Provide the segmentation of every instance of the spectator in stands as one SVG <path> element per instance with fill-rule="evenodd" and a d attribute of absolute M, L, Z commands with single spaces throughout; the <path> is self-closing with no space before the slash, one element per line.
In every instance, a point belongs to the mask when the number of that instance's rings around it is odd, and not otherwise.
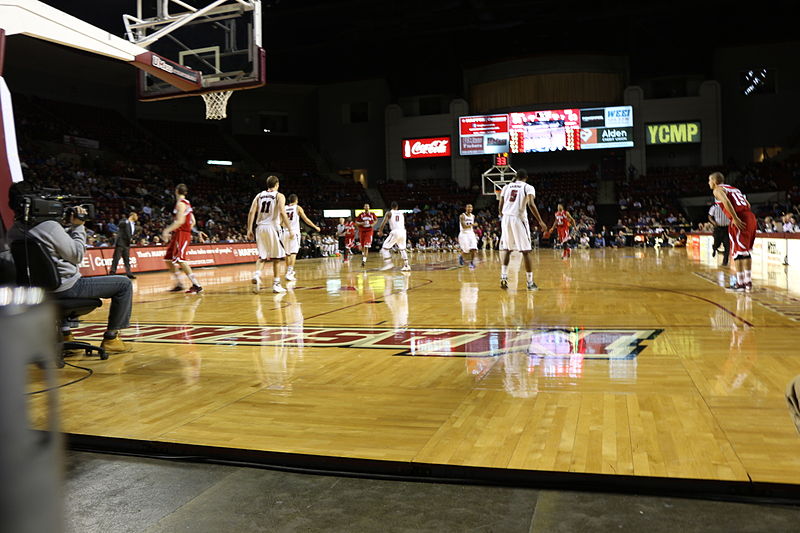
<path fill-rule="evenodd" d="M 604 248 L 606 245 L 606 241 L 602 233 L 597 233 L 594 238 L 594 247 L 597 248 Z"/>
<path fill-rule="evenodd" d="M 792 233 L 798 232 L 798 228 L 795 217 L 788 213 L 783 217 L 783 224 L 782 228 L 783 232 Z"/>

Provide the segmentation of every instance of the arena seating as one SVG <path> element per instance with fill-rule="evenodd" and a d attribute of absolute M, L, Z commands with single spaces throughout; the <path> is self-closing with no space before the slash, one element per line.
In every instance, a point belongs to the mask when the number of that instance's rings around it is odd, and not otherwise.
<path fill-rule="evenodd" d="M 241 155 L 225 141 L 225 136 L 220 133 L 220 124 L 204 122 L 194 123 L 159 120 L 142 120 L 141 125 L 150 133 L 153 138 L 158 139 L 167 145 L 171 150 L 174 157 L 183 158 L 198 162 L 210 159 L 238 161 L 242 159 Z"/>
<path fill-rule="evenodd" d="M 306 140 L 298 137 L 269 135 L 236 135 L 234 139 L 268 171 L 280 172 L 285 175 L 300 176 L 317 172 L 316 166 L 303 146 Z"/>
<path fill-rule="evenodd" d="M 131 208 L 140 211 L 145 243 L 156 244 L 161 230 L 171 217 L 173 187 L 180 182 L 188 183 L 199 226 L 217 241 L 242 241 L 248 205 L 258 188 L 250 173 L 210 171 L 203 161 L 211 158 L 240 160 L 247 155 L 265 168 L 282 174 L 281 192 L 297 194 L 308 215 L 330 233 L 337 221 L 322 218 L 322 209 L 359 207 L 369 199 L 359 182 L 320 176 L 303 138 L 287 136 L 236 135 L 233 140 L 239 148 L 225 142 L 219 124 L 145 120 L 133 124 L 116 111 L 80 105 L 70 105 L 26 95 L 14 95 L 21 158 L 25 164 L 26 180 L 67 193 L 92 197 L 98 211 L 91 241 L 109 246 L 113 237 L 108 224 L 116 224 Z M 708 196 L 707 174 L 719 170 L 731 177 L 745 193 L 787 191 L 786 201 L 754 206 L 762 227 L 764 217 L 779 220 L 800 212 L 800 161 L 789 159 L 783 162 L 768 161 L 744 166 L 663 168 L 650 168 L 647 175 L 626 174 L 616 169 L 613 174 L 620 211 L 619 230 L 647 233 L 663 227 L 675 232 L 689 227 L 678 199 L 685 196 Z M 447 180 L 378 183 L 378 189 L 387 206 L 393 200 L 414 211 L 406 217 L 412 243 L 435 234 L 446 246 L 458 232 L 457 218 L 466 203 L 477 203 L 481 178 L 475 173 L 471 187 L 458 189 Z M 562 203 L 578 222 L 579 233 L 595 234 L 595 206 L 598 175 L 604 174 L 595 168 L 582 171 L 532 173 L 529 181 L 537 189 L 537 205 L 546 224 L 550 227 L 557 204 Z M 492 201 L 486 209 L 475 209 L 481 235 L 500 232 L 496 203 Z M 98 151 L 65 142 L 65 135 L 100 141 Z"/>

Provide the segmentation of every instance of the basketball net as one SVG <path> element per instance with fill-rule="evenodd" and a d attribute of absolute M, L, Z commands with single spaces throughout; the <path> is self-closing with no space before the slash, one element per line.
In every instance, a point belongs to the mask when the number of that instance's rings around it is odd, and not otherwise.
<path fill-rule="evenodd" d="M 220 120 L 226 118 L 226 113 L 227 103 L 233 91 L 219 91 L 204 93 L 202 95 L 206 105 L 206 118 L 210 120 Z"/>

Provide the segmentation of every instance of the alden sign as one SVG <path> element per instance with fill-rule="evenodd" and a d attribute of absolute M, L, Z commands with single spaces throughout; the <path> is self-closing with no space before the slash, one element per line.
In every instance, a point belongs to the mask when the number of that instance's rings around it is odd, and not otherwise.
<path fill-rule="evenodd" d="M 671 123 L 661 124 L 646 124 L 646 145 L 652 145 L 696 143 L 701 143 L 701 136 L 700 121 L 694 122 Z"/>

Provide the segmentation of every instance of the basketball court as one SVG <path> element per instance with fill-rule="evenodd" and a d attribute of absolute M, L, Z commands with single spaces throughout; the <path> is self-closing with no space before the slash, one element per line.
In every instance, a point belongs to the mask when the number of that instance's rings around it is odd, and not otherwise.
<path fill-rule="evenodd" d="M 509 290 L 500 290 L 498 256 L 487 251 L 475 272 L 457 266 L 455 254 L 414 254 L 411 273 L 378 270 L 372 260 L 366 270 L 333 257 L 298 262 L 296 287 L 285 295 L 251 293 L 250 265 L 197 270 L 206 291 L 199 295 L 169 294 L 169 276 L 159 273 L 139 276 L 131 328 L 126 333 L 135 351 L 101 360 L 69 359 L 75 365 L 93 370 L 92 376 L 60 389 L 62 429 L 77 441 L 103 446 L 253 460 L 273 464 L 316 464 L 363 471 L 405 473 L 446 472 L 455 477 L 552 481 L 552 475 L 567 474 L 578 485 L 588 479 L 611 486 L 650 481 L 686 483 L 687 492 L 710 480 L 741 494 L 776 483 L 789 491 L 800 479 L 800 459 L 795 452 L 797 435 L 787 411 L 783 388 L 800 369 L 791 353 L 796 340 L 797 299 L 786 291 L 762 284 L 751 294 L 728 293 L 715 282 L 719 273 L 689 260 L 685 250 L 576 250 L 567 262 L 553 249 L 534 251 L 537 292 L 525 291 L 519 256 L 512 258 Z M 77 337 L 99 341 L 106 317 L 102 309 L 87 318 Z M 67 367 L 58 374 L 62 384 L 86 377 L 87 370 Z M 33 397 L 33 422 L 43 424 L 43 401 Z M 45 387 L 32 368 L 32 389 Z"/>
<path fill-rule="evenodd" d="M 480 253 L 476 271 L 458 267 L 455 253 L 412 254 L 412 272 L 382 271 L 375 256 L 363 270 L 357 259 L 347 265 L 338 258 L 302 260 L 296 266 L 298 280 L 287 294 L 252 293 L 252 264 L 196 270 L 205 290 L 200 294 L 173 294 L 168 273 L 141 274 L 135 282 L 132 326 L 122 334 L 134 351 L 101 359 L 74 357 L 57 373 L 60 425 L 73 446 L 351 472 L 544 485 L 756 495 L 800 494 L 800 454 L 784 396 L 785 385 L 800 371 L 796 350 L 800 297 L 785 288 L 790 271 L 778 265 L 756 280 L 753 293 L 727 293 L 724 272 L 692 260 L 684 249 L 628 249 L 575 250 L 568 261 L 549 248 L 534 252 L 536 292 L 526 291 L 518 254 L 512 257 L 508 290 L 500 289 L 497 253 Z M 14 0 L 1 4 L 7 35 L 21 33 L 126 61 L 141 69 L 139 100 L 205 95 L 208 118 L 223 118 L 229 91 L 260 87 L 266 80 L 260 38 L 260 1 L 218 0 L 177 17 L 162 10 L 152 14 L 140 0 L 136 13 L 125 16 L 126 39 L 118 38 L 37 2 Z M 105 326 L 107 307 L 86 316 L 75 337 L 99 343 Z M 514 175 L 507 161 L 484 173 L 484 194 L 492 196 Z M 44 430 L 51 418 L 45 393 L 29 396 L 31 425 Z M 30 393 L 49 388 L 40 369 L 29 368 Z M 218 43 L 194 37 L 201 21 L 217 28 Z"/>

